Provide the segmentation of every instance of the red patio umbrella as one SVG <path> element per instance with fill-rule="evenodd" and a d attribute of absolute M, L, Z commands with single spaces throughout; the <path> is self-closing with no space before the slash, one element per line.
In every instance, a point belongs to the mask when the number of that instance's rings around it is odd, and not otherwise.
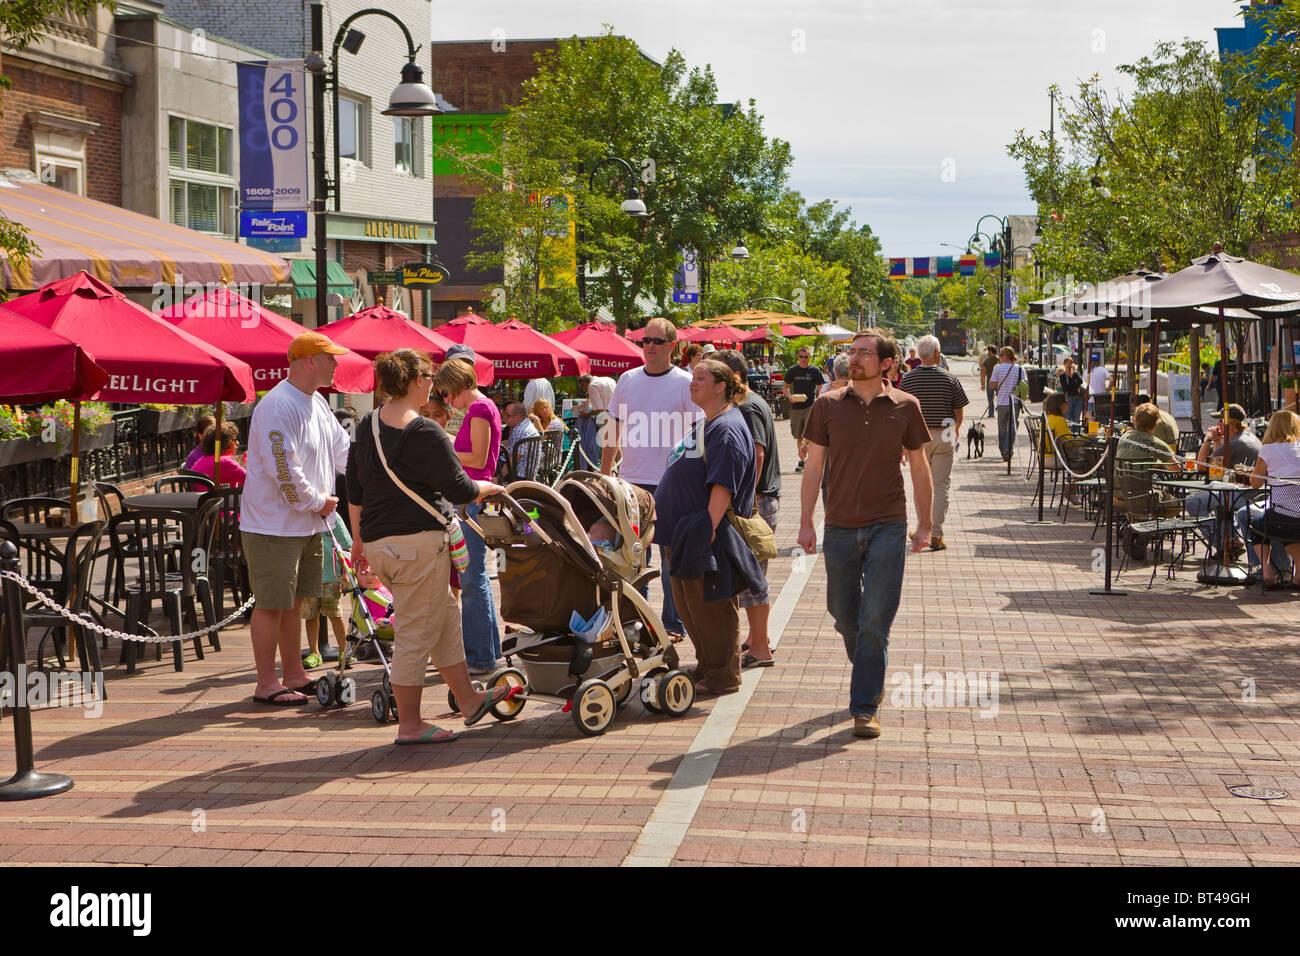
<path fill-rule="evenodd" d="M 781 322 L 774 333 L 772 326 L 757 328 L 750 332 L 743 334 L 742 342 L 753 343 L 767 341 L 774 337 L 793 338 L 807 336 L 815 336 L 819 334 L 816 329 L 810 329 Z"/>
<path fill-rule="evenodd" d="M 590 373 L 591 362 L 586 355 L 551 336 L 543 334 L 525 323 L 512 318 L 496 327 L 516 333 L 525 341 L 536 341 L 539 349 L 552 352 L 561 376 L 573 376 Z"/>
<path fill-rule="evenodd" d="M 626 338 L 618 335 L 612 323 L 588 322 L 555 334 L 551 337 L 588 357 L 592 375 L 616 375 L 644 364 L 644 356 L 641 350 Z"/>
<path fill-rule="evenodd" d="M 246 363 L 180 329 L 126 298 L 123 294 L 83 271 L 7 303 L 6 308 L 86 347 L 110 377 L 107 385 L 96 394 L 99 401 L 192 404 L 251 401 L 256 389 L 251 369 Z M 72 506 L 75 513 L 79 489 L 78 460 L 80 438 L 79 407 L 74 412 L 71 484 Z"/>
<path fill-rule="evenodd" d="M 520 333 L 519 329 L 509 329 L 499 326 L 473 313 L 466 313 L 438 327 L 438 333 L 454 341 L 469 345 L 477 355 L 491 359 L 498 377 L 517 379 L 548 378 L 562 374 L 559 369 L 558 350 L 550 351 L 539 350 L 536 341 Z"/>
<path fill-rule="evenodd" d="M 157 313 L 178 327 L 248 363 L 258 388 L 266 390 L 288 375 L 288 347 L 294 338 L 306 331 L 303 326 L 225 288 L 218 288 Z M 354 352 L 338 357 L 339 364 L 335 377 L 335 391 L 364 395 L 374 390 L 373 364 L 363 356 Z"/>
<path fill-rule="evenodd" d="M 409 348 L 428 353 L 435 362 L 443 362 L 446 350 L 454 343 L 439 332 L 430 330 L 411 321 L 401 314 L 383 305 L 376 305 L 326 325 L 319 330 L 333 341 L 369 359 L 374 359 L 377 355 L 400 348 Z M 490 385 L 494 380 L 493 363 L 476 351 L 475 373 L 478 384 L 482 386 Z"/>
<path fill-rule="evenodd" d="M 59 399 L 86 400 L 92 398 L 108 381 L 109 375 L 76 343 L 42 326 L 0 307 L 0 401 L 15 404 L 30 404 Z"/>
<path fill-rule="evenodd" d="M 718 324 L 709 326 L 693 326 L 678 330 L 678 337 L 680 341 L 690 342 L 709 343 L 716 345 L 732 345 L 739 344 L 745 341 L 746 333 L 724 324 Z"/>

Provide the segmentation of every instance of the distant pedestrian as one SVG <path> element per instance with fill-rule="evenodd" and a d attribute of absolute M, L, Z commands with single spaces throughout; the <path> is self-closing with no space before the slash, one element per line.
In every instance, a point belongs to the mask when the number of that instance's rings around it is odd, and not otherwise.
<path fill-rule="evenodd" d="M 1072 422 L 1077 422 L 1081 420 L 1085 399 L 1083 388 L 1083 378 L 1077 370 L 1073 359 L 1068 357 L 1063 361 L 1061 370 L 1057 376 L 1059 389 L 1065 396 L 1067 403 L 1067 419 Z"/>
<path fill-rule="evenodd" d="M 792 366 L 785 371 L 783 389 L 789 403 L 791 432 L 798 447 L 811 408 L 825 379 L 819 369 L 811 364 L 811 350 L 807 347 L 800 347 L 797 353 L 797 365 Z M 802 456 L 794 469 L 797 473 L 805 468 Z"/>
<path fill-rule="evenodd" d="M 1004 461 L 1009 462 L 1011 458 L 1018 424 L 1018 400 L 1014 393 L 1026 374 L 1016 362 L 1016 355 L 1012 347 L 1006 346 L 999 351 L 1000 362 L 989 375 L 990 382 L 995 390 L 999 448 Z"/>
<path fill-rule="evenodd" d="M 990 379 L 991 373 L 998 363 L 997 350 L 994 345 L 988 345 L 987 354 L 980 359 L 981 381 L 981 386 L 985 391 L 988 403 L 985 418 L 995 417 L 995 395 Z"/>
<path fill-rule="evenodd" d="M 906 552 L 907 500 L 899 462 L 905 452 L 911 475 L 918 525 L 911 550 L 918 551 L 930 546 L 932 497 L 929 467 L 923 446 L 931 439 L 918 400 L 907 392 L 884 387 L 884 375 L 900 361 L 897 345 L 886 331 L 873 328 L 857 332 L 850 353 L 850 387 L 829 392 L 815 402 L 807 423 L 808 463 L 802 481 L 799 544 L 809 555 L 817 551 L 813 515 L 822 480 L 823 465 L 829 463 L 828 493 L 825 511 L 825 561 L 827 577 L 827 605 L 853 666 L 849 697 L 855 736 L 873 738 L 881 735 L 877 710 L 883 695 L 889 631 L 899 605 Z"/>
<path fill-rule="evenodd" d="M 940 343 L 936 336 L 926 335 L 918 341 L 917 349 L 922 365 L 903 376 L 902 388 L 917 397 L 930 435 L 924 450 L 931 472 L 933 489 L 931 551 L 946 550 L 943 528 L 950 501 L 950 482 L 956 447 L 960 444 L 960 431 L 963 419 L 963 408 L 970 402 L 963 387 L 955 375 L 939 367 Z"/>

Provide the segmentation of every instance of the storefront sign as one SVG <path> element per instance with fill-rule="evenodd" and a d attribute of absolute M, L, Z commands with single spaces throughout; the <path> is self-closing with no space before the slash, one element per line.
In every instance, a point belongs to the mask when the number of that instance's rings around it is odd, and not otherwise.
<path fill-rule="evenodd" d="M 399 222 L 387 220 L 365 220 L 364 225 L 364 236 L 374 238 L 390 239 L 388 238 L 413 240 L 419 238 L 419 227 L 417 223 L 409 222 Z"/>
<path fill-rule="evenodd" d="M 309 206 L 305 96 L 305 77 L 302 60 L 245 61 L 237 64 L 239 100 L 240 172 L 240 206 L 242 210 L 305 209 Z"/>
<path fill-rule="evenodd" d="M 422 245 L 431 244 L 435 241 L 434 232 L 434 223 L 429 221 L 366 218 L 338 213 L 328 213 L 326 220 L 326 238 L 374 242 L 411 242 Z"/>
<path fill-rule="evenodd" d="M 245 237 L 264 238 L 304 238 L 307 234 L 307 213 L 303 211 L 240 211 L 240 235 Z"/>
<path fill-rule="evenodd" d="M 401 284 L 401 273 L 397 270 L 372 270 L 367 272 L 367 281 L 372 285 L 397 285 Z"/>
<path fill-rule="evenodd" d="M 438 262 L 415 262 L 401 266 L 401 271 L 404 285 L 409 287 L 416 286 L 432 286 L 440 283 L 449 277 L 449 271 Z"/>

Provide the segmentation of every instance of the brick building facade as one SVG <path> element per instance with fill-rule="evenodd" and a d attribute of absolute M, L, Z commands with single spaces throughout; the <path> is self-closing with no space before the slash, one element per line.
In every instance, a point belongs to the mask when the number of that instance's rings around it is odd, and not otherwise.
<path fill-rule="evenodd" d="M 3 113 L 0 117 L 0 168 L 32 170 L 48 183 L 97 200 L 120 205 L 122 194 L 122 97 L 132 80 L 116 53 L 111 14 L 101 11 L 85 16 L 70 15 L 52 22 L 47 37 L 21 51 L 4 48 L 0 62 L 13 85 L 3 96 Z"/>

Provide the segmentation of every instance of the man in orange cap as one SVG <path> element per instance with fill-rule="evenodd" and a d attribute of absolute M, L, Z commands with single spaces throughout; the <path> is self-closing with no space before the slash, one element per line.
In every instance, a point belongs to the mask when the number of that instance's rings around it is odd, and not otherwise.
<path fill-rule="evenodd" d="M 319 332 L 309 331 L 293 339 L 288 350 L 289 374 L 260 400 L 250 423 L 246 481 L 240 507 L 241 536 L 255 602 L 251 626 L 257 680 L 254 701 L 282 707 L 305 704 L 316 685 L 308 678 L 299 653 L 301 601 L 306 597 L 319 597 L 322 586 L 322 532 L 339 501 L 333 494 L 335 475 L 345 473 L 350 440 L 318 390 L 332 385 L 338 356 L 349 352 Z M 282 660 L 283 682 L 277 679 L 275 668 L 277 646 Z"/>

